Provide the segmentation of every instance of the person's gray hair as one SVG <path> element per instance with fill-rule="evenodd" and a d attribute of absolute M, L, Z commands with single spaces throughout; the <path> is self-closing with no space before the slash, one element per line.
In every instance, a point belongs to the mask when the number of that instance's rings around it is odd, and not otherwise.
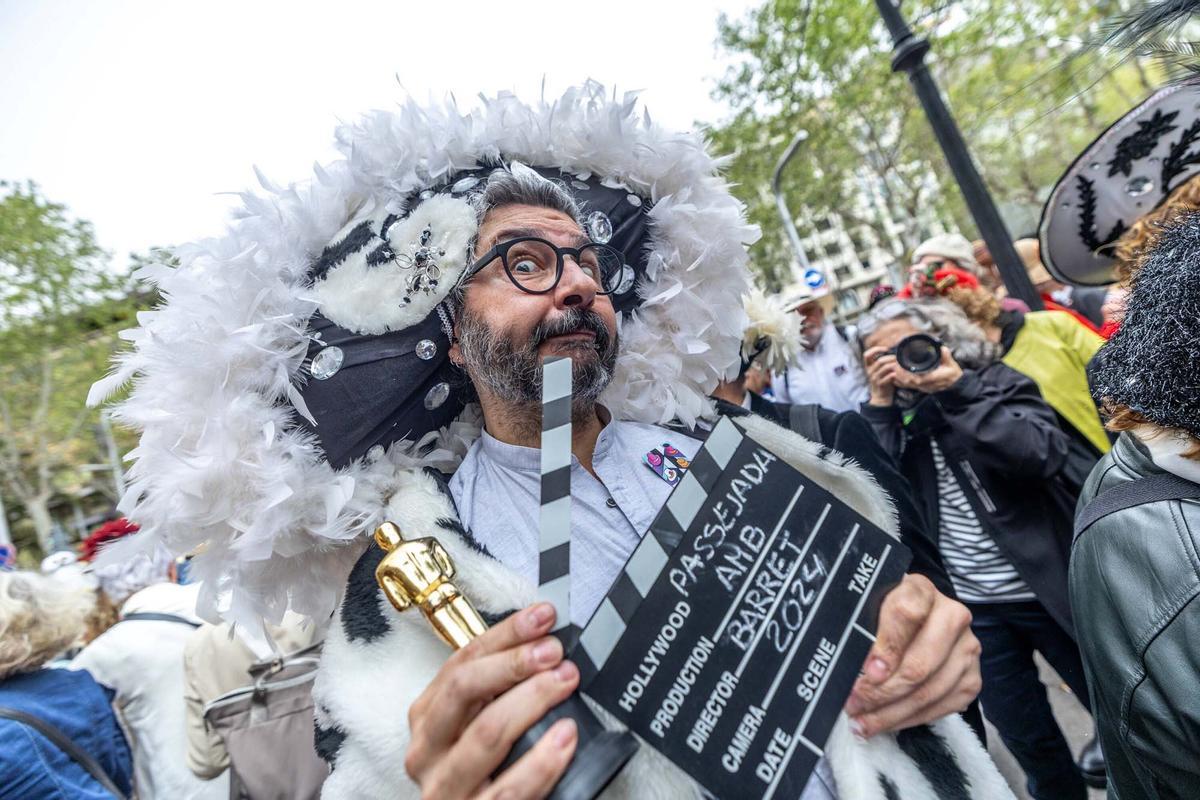
<path fill-rule="evenodd" d="M 574 197 L 561 182 L 547 178 L 533 169 L 517 161 L 506 167 L 499 167 L 490 173 L 481 188 L 469 196 L 469 200 L 476 213 L 477 224 L 481 227 L 488 213 L 500 207 L 510 205 L 526 205 L 542 207 L 563 213 L 581 225 L 582 210 Z M 462 305 L 466 285 L 459 283 L 444 300 L 452 319 L 456 319 Z M 470 242 L 467 253 L 474 254 L 477 237 Z"/>
<path fill-rule="evenodd" d="M 15 674 L 34 671 L 79 641 L 85 632 L 88 615 L 95 606 L 95 594 L 82 584 L 29 572 L 0 572 L 0 682 Z"/>
<path fill-rule="evenodd" d="M 1000 345 L 988 340 L 983 330 L 971 321 L 958 306 L 947 300 L 930 298 L 912 299 L 902 299 L 896 298 L 878 306 L 863 320 L 872 319 L 878 324 L 898 319 L 907 321 L 920 331 L 933 335 L 947 346 L 960 366 L 971 369 L 980 369 L 998 361 L 1002 354 Z"/>
<path fill-rule="evenodd" d="M 925 319 L 928 329 L 949 348 L 956 361 L 965 368 L 981 369 L 999 360 L 1002 355 L 1002 349 L 1000 345 L 989 340 L 983 330 L 969 319 L 957 305 L 945 299 L 917 299 L 909 302 L 913 312 Z"/>
<path fill-rule="evenodd" d="M 581 210 L 577 201 L 562 183 L 545 177 L 533 169 L 515 161 L 511 166 L 494 169 L 488 176 L 481 190 L 471 195 L 470 201 L 475 210 L 478 224 L 482 224 L 488 213 L 497 208 L 508 205 L 527 205 L 543 207 L 564 213 L 576 222 L 580 222 Z"/>

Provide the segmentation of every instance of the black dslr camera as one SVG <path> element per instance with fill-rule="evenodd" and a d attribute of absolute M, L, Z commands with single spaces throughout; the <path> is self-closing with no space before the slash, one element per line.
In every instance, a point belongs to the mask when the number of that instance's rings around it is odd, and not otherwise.
<path fill-rule="evenodd" d="M 937 367 L 941 360 L 941 352 L 942 342 L 932 336 L 922 333 L 917 333 L 904 338 L 893 347 L 885 352 L 895 356 L 900 366 L 912 373 L 921 373 L 930 371 Z"/>

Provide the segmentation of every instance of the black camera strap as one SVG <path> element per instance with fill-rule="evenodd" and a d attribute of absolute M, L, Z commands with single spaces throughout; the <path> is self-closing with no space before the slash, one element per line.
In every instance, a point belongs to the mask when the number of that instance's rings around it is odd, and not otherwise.
<path fill-rule="evenodd" d="M 1200 499 L 1200 485 L 1170 473 L 1162 473 L 1122 483 L 1100 493 L 1081 509 L 1075 521 L 1074 531 L 1076 539 L 1094 523 L 1107 515 L 1148 503 L 1173 500 Z"/>
<path fill-rule="evenodd" d="M 133 612 L 123 616 L 119 622 L 144 620 L 142 621 L 156 621 L 171 622 L 186 625 L 193 628 L 199 628 L 202 623 L 189 619 L 179 615 L 157 612 Z"/>

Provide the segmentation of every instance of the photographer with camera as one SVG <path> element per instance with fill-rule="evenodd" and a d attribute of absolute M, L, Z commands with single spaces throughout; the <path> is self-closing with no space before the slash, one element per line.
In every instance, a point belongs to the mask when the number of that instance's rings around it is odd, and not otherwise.
<path fill-rule="evenodd" d="M 1084 799 L 1087 789 L 1050 707 L 1032 655 L 1039 651 L 1086 707 L 1088 695 L 1067 596 L 1067 570 L 1075 500 L 1060 474 L 1067 455 L 1068 440 L 1033 381 L 999 362 L 1001 350 L 954 305 L 943 300 L 894 300 L 881 304 L 860 321 L 858 334 L 871 397 L 861 410 L 918 495 L 959 599 L 973 612 L 972 630 L 982 644 L 982 707 L 1026 773 L 1031 797 Z"/>
<path fill-rule="evenodd" d="M 1095 464 L 1110 449 L 1110 442 L 1090 392 L 1087 373 L 1088 365 L 1105 340 L 1062 311 L 1051 310 L 1032 312 L 1003 309 L 1001 303 L 970 274 L 956 268 L 943 268 L 935 271 L 918 287 L 911 284 L 904 289 L 923 297 L 940 297 L 957 305 L 971 321 L 978 325 L 988 339 L 1000 345 L 1000 357 L 1004 363 L 1034 381 L 1047 404 L 1056 412 L 1059 424 L 1068 436 L 1068 457 L 1063 473 L 1078 494 Z"/>

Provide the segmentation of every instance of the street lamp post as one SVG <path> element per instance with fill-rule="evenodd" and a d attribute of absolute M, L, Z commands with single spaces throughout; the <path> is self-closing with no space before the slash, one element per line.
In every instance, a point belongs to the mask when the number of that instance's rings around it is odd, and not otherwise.
<path fill-rule="evenodd" d="M 772 177 L 772 189 L 775 197 L 777 210 L 796 258 L 793 271 L 793 277 L 796 282 L 805 282 L 811 266 L 794 222 L 794 217 L 787 204 L 785 195 L 781 183 L 783 171 L 797 152 L 800 146 L 808 137 L 808 131 L 799 129 L 777 164 Z M 841 323 L 843 319 L 839 293 L 840 285 L 836 274 L 821 275 L 829 286 L 829 290 L 835 299 L 833 314 L 835 322 Z"/>
<path fill-rule="evenodd" d="M 3 496 L 0 494 L 0 545 L 12 545 L 11 536 L 8 527 L 6 513 L 3 502 Z"/>
<path fill-rule="evenodd" d="M 975 222 L 993 257 L 1009 294 L 1022 300 L 1033 310 L 1043 310 L 1041 298 L 1029 280 L 1004 223 L 971 157 L 966 144 L 924 60 L 930 49 L 928 41 L 915 35 L 902 16 L 898 3 L 891 0 L 876 0 L 876 4 L 892 38 L 894 46 L 892 64 L 893 71 L 906 72 Z"/>
<path fill-rule="evenodd" d="M 116 497 L 118 504 L 125 492 L 126 484 L 120 454 L 112 429 L 111 419 L 107 410 L 102 410 L 100 414 L 99 432 L 109 464 Z"/>
<path fill-rule="evenodd" d="M 782 221 L 788 238 L 796 257 L 796 267 L 793 271 L 793 279 L 798 282 L 804 280 L 804 273 L 811 267 L 795 225 L 793 216 L 788 207 L 781 183 L 782 174 L 787 165 L 797 152 L 799 147 L 808 138 L 808 132 L 802 128 L 796 134 L 776 165 L 772 179 L 772 187 L 776 202 L 777 210 Z"/>

